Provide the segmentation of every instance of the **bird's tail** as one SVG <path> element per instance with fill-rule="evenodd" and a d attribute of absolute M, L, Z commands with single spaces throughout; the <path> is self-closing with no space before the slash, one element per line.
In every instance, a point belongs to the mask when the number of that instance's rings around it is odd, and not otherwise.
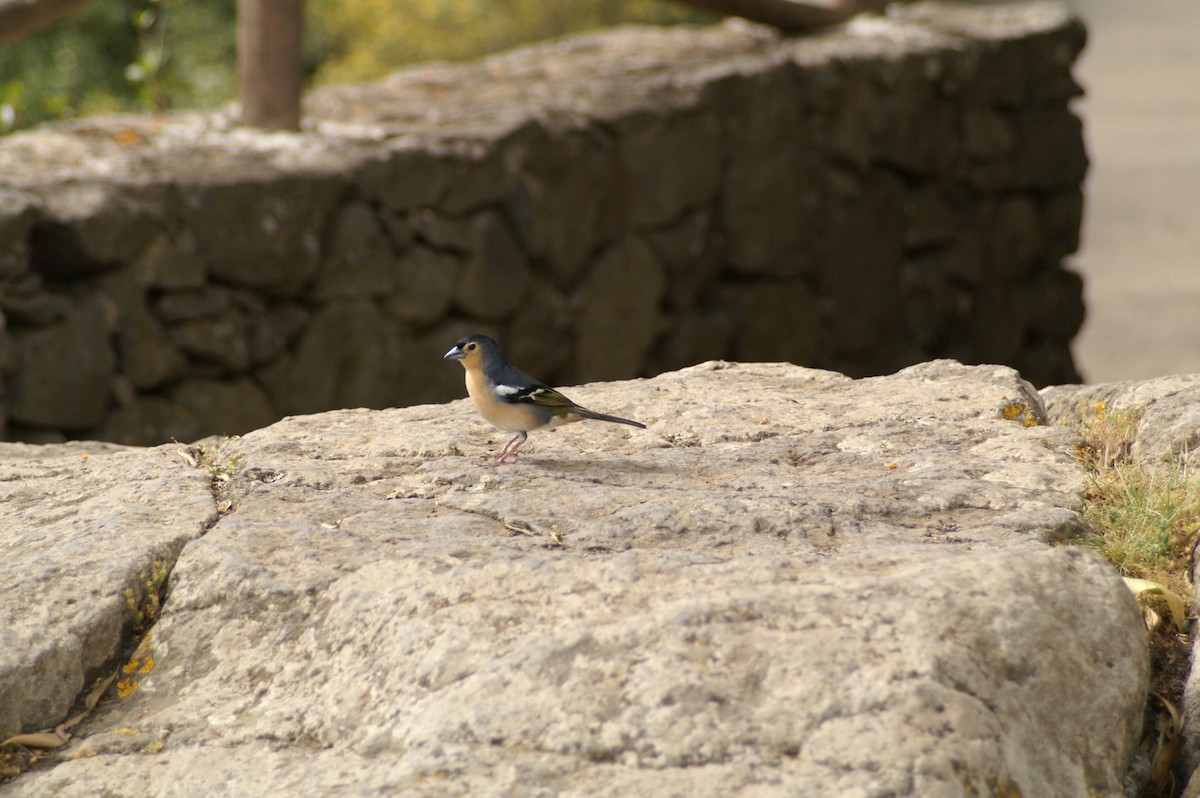
<path fill-rule="evenodd" d="M 579 416 L 589 419 L 628 425 L 644 429 L 646 429 L 646 425 L 636 421 L 605 414 L 598 413 L 578 407 L 575 411 Z"/>

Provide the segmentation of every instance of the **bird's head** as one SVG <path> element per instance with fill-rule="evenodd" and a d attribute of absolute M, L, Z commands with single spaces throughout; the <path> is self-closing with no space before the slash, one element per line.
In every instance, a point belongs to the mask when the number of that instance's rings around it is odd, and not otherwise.
<path fill-rule="evenodd" d="M 461 361 L 465 369 L 480 365 L 486 357 L 490 357 L 499 353 L 499 344 L 493 339 L 485 335 L 469 335 L 461 339 L 444 355 L 444 359 Z"/>

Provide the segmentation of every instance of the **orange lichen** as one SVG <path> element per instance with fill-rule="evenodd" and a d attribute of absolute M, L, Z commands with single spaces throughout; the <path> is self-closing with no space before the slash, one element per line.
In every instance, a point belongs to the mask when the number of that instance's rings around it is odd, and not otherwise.
<path fill-rule="evenodd" d="M 1001 412 L 1003 419 L 1018 421 L 1025 427 L 1031 427 L 1038 426 L 1039 422 L 1029 403 L 1017 401 L 1010 401 L 1003 406 Z"/>

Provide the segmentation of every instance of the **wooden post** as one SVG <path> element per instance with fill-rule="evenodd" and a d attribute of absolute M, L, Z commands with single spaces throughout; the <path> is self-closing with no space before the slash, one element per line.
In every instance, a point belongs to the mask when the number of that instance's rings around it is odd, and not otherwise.
<path fill-rule="evenodd" d="M 243 121 L 245 125 L 270 129 L 299 130 L 302 83 L 302 56 L 303 0 L 237 0 L 237 10 L 239 87 Z"/>

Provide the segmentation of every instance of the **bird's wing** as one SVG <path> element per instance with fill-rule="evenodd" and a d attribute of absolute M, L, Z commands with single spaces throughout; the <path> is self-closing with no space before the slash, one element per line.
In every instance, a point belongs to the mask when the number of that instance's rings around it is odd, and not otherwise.
<path fill-rule="evenodd" d="M 542 383 L 515 366 L 505 363 L 503 367 L 491 375 L 495 392 L 505 403 L 532 405 L 543 409 L 556 416 L 561 416 L 579 409 L 577 405 L 558 391 Z"/>
<path fill-rule="evenodd" d="M 577 405 L 555 389 L 544 386 L 537 386 L 528 393 L 520 401 L 527 401 L 553 411 L 573 411 L 578 409 Z"/>
<path fill-rule="evenodd" d="M 495 385 L 495 390 L 502 400 L 508 403 L 523 403 L 532 404 L 549 409 L 571 409 L 575 407 L 574 403 L 556 390 L 537 382 L 530 384 L 513 384 L 499 383 Z"/>

